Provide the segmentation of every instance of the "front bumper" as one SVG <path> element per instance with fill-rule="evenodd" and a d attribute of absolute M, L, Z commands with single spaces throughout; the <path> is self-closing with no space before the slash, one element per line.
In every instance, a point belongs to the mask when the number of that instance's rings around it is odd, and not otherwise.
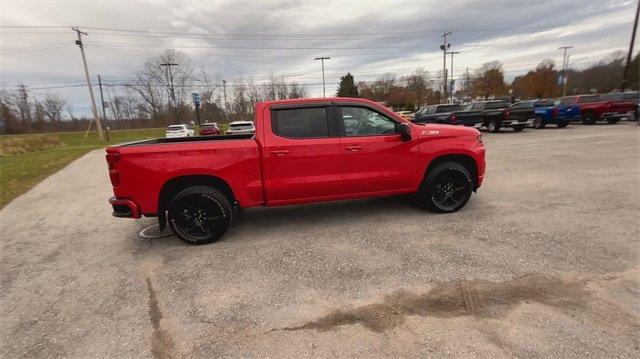
<path fill-rule="evenodd" d="M 139 207 L 134 201 L 130 199 L 122 198 L 110 197 L 109 202 L 114 210 L 112 214 L 114 217 L 125 218 L 141 218 L 141 212 Z"/>

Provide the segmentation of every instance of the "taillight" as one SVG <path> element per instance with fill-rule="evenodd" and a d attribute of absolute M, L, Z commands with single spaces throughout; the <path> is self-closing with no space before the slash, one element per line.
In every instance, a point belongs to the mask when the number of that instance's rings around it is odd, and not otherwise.
<path fill-rule="evenodd" d="M 115 170 L 110 170 L 109 173 L 110 178 L 112 185 L 113 186 L 115 187 L 119 185 L 119 173 Z"/>
<path fill-rule="evenodd" d="M 454 114 L 453 113 L 450 117 L 450 123 L 453 124 L 458 124 L 458 119 L 456 115 Z"/>
<path fill-rule="evenodd" d="M 120 159 L 120 154 L 118 153 L 107 153 L 106 158 L 107 164 L 108 162 L 108 167 L 110 170 L 114 169 L 115 163 L 117 163 Z"/>
<path fill-rule="evenodd" d="M 111 182 L 114 187 L 119 185 L 119 174 L 117 170 L 115 169 L 115 165 L 120 159 L 120 154 L 118 153 L 107 153 L 106 158 L 108 165 L 109 170 L 109 174 Z"/>
<path fill-rule="evenodd" d="M 557 116 L 559 112 L 559 108 L 555 107 L 552 110 L 552 117 L 553 119 L 557 118 Z"/>

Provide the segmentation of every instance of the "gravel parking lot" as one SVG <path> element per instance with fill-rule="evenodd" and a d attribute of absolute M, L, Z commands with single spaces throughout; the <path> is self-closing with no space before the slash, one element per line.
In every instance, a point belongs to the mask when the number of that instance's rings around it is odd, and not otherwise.
<path fill-rule="evenodd" d="M 151 240 L 138 239 L 138 231 L 156 222 L 151 218 L 136 221 L 112 218 L 106 201 L 111 192 L 103 151 L 94 151 L 63 169 L 5 207 L 0 213 L 1 252 L 1 351 L 3 357 L 273 357 L 370 357 L 393 356 L 420 357 L 638 357 L 640 353 L 639 215 L 640 211 L 640 126 L 624 122 L 617 125 L 582 126 L 484 134 L 488 154 L 485 184 L 461 212 L 441 216 L 421 210 L 402 197 L 247 210 L 244 218 L 216 245 L 190 246 L 173 237 Z"/>

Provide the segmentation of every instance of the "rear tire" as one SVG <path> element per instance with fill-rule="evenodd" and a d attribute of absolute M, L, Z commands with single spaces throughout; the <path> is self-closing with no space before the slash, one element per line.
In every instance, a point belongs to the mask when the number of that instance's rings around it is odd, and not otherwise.
<path fill-rule="evenodd" d="M 524 130 L 525 129 L 525 125 L 515 125 L 517 126 L 513 126 L 513 130 L 516 132 L 520 132 Z"/>
<path fill-rule="evenodd" d="M 232 222 L 233 216 L 233 211 L 228 199 L 224 194 L 213 188 L 205 186 L 194 186 L 186 189 L 177 194 L 171 202 L 168 213 L 168 223 L 174 234 L 180 239 L 191 244 L 203 244 L 215 242 L 219 239 L 226 233 Z"/>
<path fill-rule="evenodd" d="M 448 213 L 455 212 L 464 207 L 470 198 L 473 191 L 473 181 L 470 173 L 468 169 L 459 163 L 455 162 L 444 162 L 429 171 L 424 180 L 418 193 L 418 201 L 420 205 L 429 210 L 438 213 Z"/>
<path fill-rule="evenodd" d="M 615 124 L 619 122 L 620 118 L 610 118 L 612 119 L 607 119 L 607 122 L 610 124 Z"/>
<path fill-rule="evenodd" d="M 559 122 L 555 125 L 559 128 L 564 128 L 568 126 L 568 122 L 564 121 L 563 122 Z"/>

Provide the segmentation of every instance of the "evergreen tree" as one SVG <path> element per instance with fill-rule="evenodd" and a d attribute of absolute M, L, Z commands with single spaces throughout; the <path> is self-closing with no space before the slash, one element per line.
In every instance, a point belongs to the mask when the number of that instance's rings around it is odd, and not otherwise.
<path fill-rule="evenodd" d="M 349 73 L 345 74 L 347 75 L 341 77 L 339 85 L 337 91 L 337 97 L 358 97 L 359 95 L 357 86 L 354 81 L 354 77 Z"/>

